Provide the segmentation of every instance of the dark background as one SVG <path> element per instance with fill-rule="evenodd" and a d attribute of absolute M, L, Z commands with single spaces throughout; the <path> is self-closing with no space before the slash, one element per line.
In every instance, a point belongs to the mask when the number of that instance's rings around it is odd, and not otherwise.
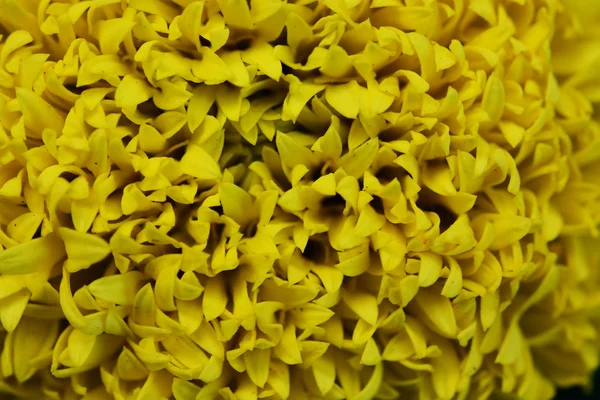
<path fill-rule="evenodd" d="M 596 400 L 600 399 L 600 370 L 596 372 L 594 379 L 594 387 L 592 393 L 586 393 L 580 388 L 575 388 L 564 390 L 559 390 L 554 400 Z"/>

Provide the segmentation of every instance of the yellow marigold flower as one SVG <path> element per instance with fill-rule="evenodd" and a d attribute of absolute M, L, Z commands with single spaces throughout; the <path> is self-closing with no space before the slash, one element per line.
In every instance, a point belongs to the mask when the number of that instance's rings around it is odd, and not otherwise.
<path fill-rule="evenodd" d="M 557 388 L 589 384 L 589 376 L 599 365 L 600 258 L 596 253 L 600 220 L 600 78 L 600 2 L 588 0 L 94 0 L 88 1 L 0 0 L 0 397 L 101 400 L 402 399 L 439 400 L 500 398 L 551 399 Z"/>

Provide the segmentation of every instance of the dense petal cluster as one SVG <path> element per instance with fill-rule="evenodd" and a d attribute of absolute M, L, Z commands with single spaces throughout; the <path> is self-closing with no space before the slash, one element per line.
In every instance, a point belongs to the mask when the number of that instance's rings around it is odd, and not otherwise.
<path fill-rule="evenodd" d="M 0 0 L 0 392 L 27 398 L 107 400 L 396 399 L 487 399 L 507 393 L 526 400 L 551 399 L 557 386 L 584 385 L 599 361 L 600 307 L 600 118 L 600 1 L 587 0 Z"/>

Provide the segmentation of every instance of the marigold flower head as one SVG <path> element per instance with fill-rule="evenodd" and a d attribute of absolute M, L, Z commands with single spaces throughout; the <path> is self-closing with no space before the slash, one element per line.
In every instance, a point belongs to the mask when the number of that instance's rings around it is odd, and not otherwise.
<path fill-rule="evenodd" d="M 367 399 L 472 400 L 512 396 L 526 400 L 551 399 L 557 387 L 588 384 L 589 373 L 599 365 L 600 283 L 598 226 L 600 222 L 600 41 L 600 2 L 589 0 L 0 0 L 0 395 L 34 399 L 137 400 Z"/>

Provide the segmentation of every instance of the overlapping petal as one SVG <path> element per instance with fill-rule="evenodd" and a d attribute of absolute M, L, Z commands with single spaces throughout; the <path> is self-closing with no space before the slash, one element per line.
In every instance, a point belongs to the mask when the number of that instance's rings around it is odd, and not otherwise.
<path fill-rule="evenodd" d="M 551 399 L 556 386 L 583 385 L 598 362 L 599 257 L 594 253 L 600 220 L 600 128 L 595 110 L 600 100 L 597 75 L 600 7 L 594 1 L 433 1 L 128 0 L 58 1 L 0 0 L 0 392 L 28 398 L 141 399 L 455 399 L 487 398 L 499 392 L 525 399 Z"/>

